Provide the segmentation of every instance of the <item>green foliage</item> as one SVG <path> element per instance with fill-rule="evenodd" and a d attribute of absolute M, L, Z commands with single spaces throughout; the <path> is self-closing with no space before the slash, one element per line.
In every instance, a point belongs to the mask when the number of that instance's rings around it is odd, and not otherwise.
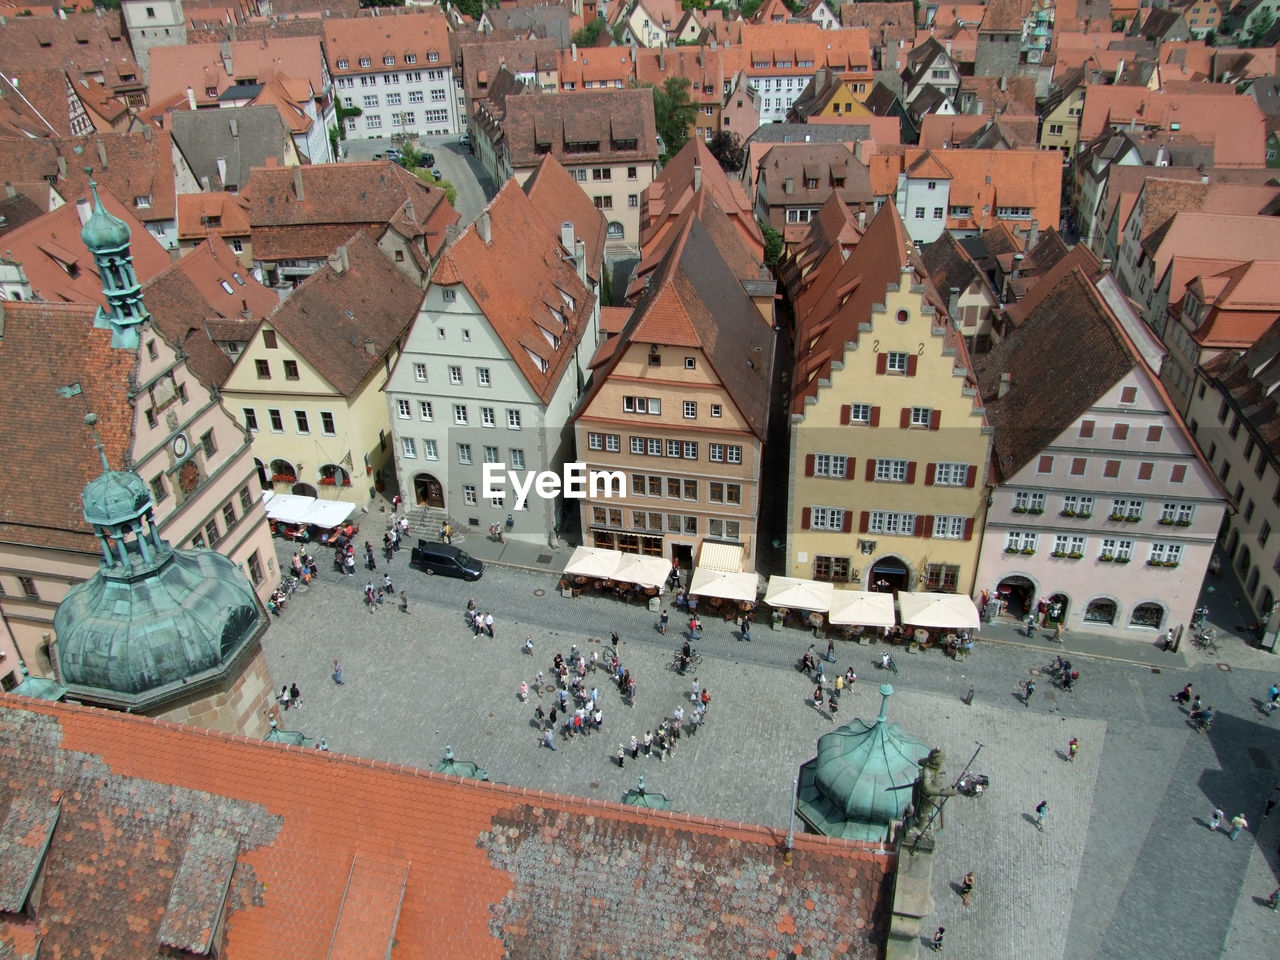
<path fill-rule="evenodd" d="M 424 154 L 412 143 L 406 143 L 400 148 L 401 152 L 402 164 L 406 169 L 415 170 L 423 165 Z"/>
<path fill-rule="evenodd" d="M 709 150 L 719 163 L 723 169 L 729 172 L 737 172 L 742 170 L 746 159 L 746 151 L 738 134 L 722 130 L 715 134 L 707 144 Z"/>
<path fill-rule="evenodd" d="M 111 10 L 117 10 L 121 9 L 120 0 L 94 0 L 94 6 L 104 9 Z"/>
<path fill-rule="evenodd" d="M 571 42 L 582 48 L 589 48 L 595 46 L 600 36 L 607 28 L 607 22 L 597 16 L 572 35 Z"/>
<path fill-rule="evenodd" d="M 483 0 L 453 0 L 453 4 L 459 11 L 475 20 L 479 19 L 483 13 L 486 5 Z M 496 2 L 488 5 L 497 6 Z"/>
<path fill-rule="evenodd" d="M 615 43 L 622 44 L 625 30 L 625 23 L 620 20 L 613 28 L 613 35 Z"/>
<path fill-rule="evenodd" d="M 405 0 L 360 0 L 360 8 L 379 7 L 401 7 L 405 5 Z"/>
<path fill-rule="evenodd" d="M 704 10 L 708 7 L 707 0 L 681 0 L 681 5 L 682 9 L 687 11 L 692 10 Z"/>
<path fill-rule="evenodd" d="M 444 191 L 446 198 L 452 206 L 456 200 L 457 194 L 457 190 L 451 181 L 436 178 L 428 168 L 418 168 L 412 172 L 420 179 L 429 184 L 437 186 Z"/>
<path fill-rule="evenodd" d="M 1275 15 L 1270 9 L 1264 8 L 1254 17 L 1247 34 L 1249 45 L 1254 47 L 1259 46 L 1266 35 L 1271 29 L 1275 22 Z"/>
<path fill-rule="evenodd" d="M 742 0 L 739 6 L 739 11 L 744 19 L 750 20 L 756 14 L 763 3 L 763 0 Z"/>
<path fill-rule="evenodd" d="M 601 275 L 601 283 L 600 302 L 602 307 L 613 306 L 612 293 L 612 273 L 608 263 L 602 264 Z"/>
<path fill-rule="evenodd" d="M 765 246 L 764 261 L 766 266 L 774 267 L 778 264 L 782 256 L 784 246 L 782 234 L 764 220 L 758 220 L 765 240 Z"/>
<path fill-rule="evenodd" d="M 667 78 L 661 87 L 656 87 L 651 84 L 642 84 L 653 89 L 655 118 L 657 130 L 666 149 L 659 160 L 665 164 L 688 142 L 689 126 L 696 121 L 697 109 L 690 96 L 691 82 L 685 77 L 671 76 Z"/>

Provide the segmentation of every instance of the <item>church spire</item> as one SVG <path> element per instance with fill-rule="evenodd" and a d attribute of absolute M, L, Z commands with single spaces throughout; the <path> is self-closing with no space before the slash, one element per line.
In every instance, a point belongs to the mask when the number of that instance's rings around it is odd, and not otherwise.
<path fill-rule="evenodd" d="M 94 322 L 96 328 L 112 330 L 112 347 L 135 350 L 139 342 L 138 327 L 150 318 L 142 297 L 141 286 L 133 267 L 130 245 L 130 230 L 126 223 L 105 210 L 98 193 L 96 181 L 90 180 L 94 211 L 82 227 L 81 238 L 95 260 L 108 306 L 98 308 Z"/>

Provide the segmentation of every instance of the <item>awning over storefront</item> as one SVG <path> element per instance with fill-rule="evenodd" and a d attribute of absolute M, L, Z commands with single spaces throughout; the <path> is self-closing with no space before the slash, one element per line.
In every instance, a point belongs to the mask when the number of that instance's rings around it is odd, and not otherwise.
<path fill-rule="evenodd" d="M 688 594 L 702 597 L 711 597 L 748 602 L 756 602 L 758 594 L 758 576 L 754 573 L 730 572 L 699 567 L 694 570 Z"/>
<path fill-rule="evenodd" d="M 896 621 L 892 594 L 884 593 L 844 590 L 833 590 L 828 622 L 832 625 L 851 625 L 877 627 L 892 627 Z"/>
<path fill-rule="evenodd" d="M 661 557 L 645 556 L 634 554 L 622 553 L 617 569 L 610 575 L 613 580 L 636 584 L 644 588 L 660 587 L 665 583 L 671 572 L 671 564 Z"/>
<path fill-rule="evenodd" d="M 564 571 L 565 575 L 611 579 L 622 560 L 623 554 L 617 550 L 580 546 L 575 549 Z"/>
<path fill-rule="evenodd" d="M 734 573 L 743 572 L 745 567 L 744 558 L 744 548 L 742 544 L 712 542 L 704 541 L 701 547 L 696 567 Z"/>
<path fill-rule="evenodd" d="M 777 607 L 825 613 L 829 610 L 834 589 L 831 583 L 791 577 L 774 576 L 769 579 L 765 600 L 771 607 Z"/>
<path fill-rule="evenodd" d="M 355 509 L 355 504 L 339 501 L 321 500 L 311 497 L 287 494 L 271 494 L 267 491 L 264 495 L 264 501 L 268 517 L 278 522 L 314 525 L 323 529 L 330 529 L 343 523 Z"/>
<path fill-rule="evenodd" d="M 972 599 L 965 595 L 932 593 L 902 593 L 897 594 L 902 624 L 926 628 L 979 629 L 980 625 L 979 613 Z"/>

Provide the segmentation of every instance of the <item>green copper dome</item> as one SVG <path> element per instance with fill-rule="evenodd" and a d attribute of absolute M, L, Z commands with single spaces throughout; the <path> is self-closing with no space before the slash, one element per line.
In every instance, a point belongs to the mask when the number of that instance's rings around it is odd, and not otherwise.
<path fill-rule="evenodd" d="M 881 684 L 882 705 L 880 715 L 873 725 L 858 719 L 818 739 L 817 757 L 801 766 L 797 808 L 798 815 L 817 832 L 846 839 L 884 840 L 891 821 L 901 819 L 912 798 L 911 788 L 919 773 L 918 758 L 928 753 L 928 747 L 897 724 L 886 721 L 886 704 L 894 689 L 888 684 Z"/>
<path fill-rule="evenodd" d="M 140 517 L 151 505 L 150 494 L 144 482 L 136 473 L 108 470 L 87 484 L 81 494 L 85 519 L 91 524 L 97 526 L 112 526 Z"/>
<path fill-rule="evenodd" d="M 94 210 L 82 228 L 81 237 L 90 254 L 118 250 L 128 245 L 132 234 L 126 223 L 106 210 L 97 194 L 96 183 L 91 180 L 90 184 L 94 202 Z"/>

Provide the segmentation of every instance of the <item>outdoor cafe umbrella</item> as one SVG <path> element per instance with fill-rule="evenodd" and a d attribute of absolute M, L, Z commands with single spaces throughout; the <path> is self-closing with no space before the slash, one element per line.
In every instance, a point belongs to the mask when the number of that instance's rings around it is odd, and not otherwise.
<path fill-rule="evenodd" d="M 664 585 L 671 572 L 671 566 L 664 558 L 623 553 L 617 567 L 610 576 L 614 580 L 627 583 L 633 583 L 643 588 L 655 588 Z"/>
<path fill-rule="evenodd" d="M 959 594 L 925 593 L 909 593 L 903 592 L 898 595 L 901 621 L 904 625 L 928 628 L 969 629 L 976 630 L 980 628 L 980 618 L 975 604 L 968 596 Z"/>
<path fill-rule="evenodd" d="M 769 580 L 764 601 L 771 607 L 797 609 L 814 612 L 825 613 L 829 610 L 834 589 L 831 583 L 812 580 L 779 576 L 772 576 Z"/>
<path fill-rule="evenodd" d="M 844 590 L 833 590 L 828 622 L 832 625 L 850 625 L 874 627 L 892 627 L 896 621 L 892 594 L 884 593 Z"/>
<path fill-rule="evenodd" d="M 574 552 L 565 568 L 565 575 L 601 579 L 611 579 L 623 556 L 619 551 L 608 549 L 579 546 Z"/>
<path fill-rule="evenodd" d="M 688 591 L 689 595 L 712 597 L 745 602 L 755 602 L 758 595 L 758 576 L 754 573 L 733 572 L 721 571 L 700 567 L 695 569 Z"/>

